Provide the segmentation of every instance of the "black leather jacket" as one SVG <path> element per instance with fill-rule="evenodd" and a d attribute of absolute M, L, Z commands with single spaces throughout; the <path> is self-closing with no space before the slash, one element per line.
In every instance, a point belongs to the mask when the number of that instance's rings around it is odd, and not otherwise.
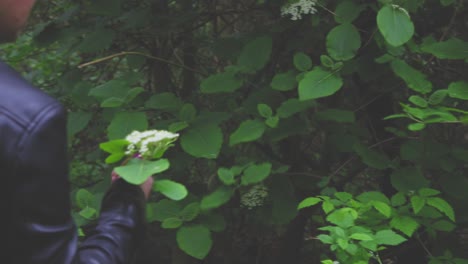
<path fill-rule="evenodd" d="M 6 246 L 1 246 L 0 262 L 13 264 L 32 263 L 50 264 L 87 263 L 93 264 L 128 263 L 135 248 L 138 237 L 142 231 L 144 212 L 143 207 L 144 199 L 143 194 L 139 187 L 130 185 L 120 180 L 114 183 L 104 198 L 98 222 L 84 242 L 78 243 L 76 227 L 71 216 L 70 189 L 68 181 L 68 166 L 66 150 L 66 112 L 59 103 L 28 83 L 4 63 L 0 62 L 0 150 L 1 188 L 0 192 L 1 214 L 0 233 Z"/>

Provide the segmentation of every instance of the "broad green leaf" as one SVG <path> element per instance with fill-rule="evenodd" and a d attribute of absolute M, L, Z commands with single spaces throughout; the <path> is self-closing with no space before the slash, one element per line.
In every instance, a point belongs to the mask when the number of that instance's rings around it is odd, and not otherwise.
<path fill-rule="evenodd" d="M 335 241 L 334 240 L 331 236 L 323 234 L 321 234 L 317 236 L 317 240 L 318 238 L 322 243 L 327 244 L 331 244 Z"/>
<path fill-rule="evenodd" d="M 85 218 L 86 219 L 91 220 L 95 218 L 97 214 L 97 210 L 95 208 L 89 207 L 87 207 L 85 208 L 79 212 L 79 215 Z"/>
<path fill-rule="evenodd" d="M 145 113 L 141 112 L 120 112 L 115 115 L 107 129 L 108 133 L 108 138 L 112 140 L 113 139 L 117 139 L 124 138 L 134 130 L 141 131 L 147 130 L 148 126 L 148 121 Z"/>
<path fill-rule="evenodd" d="M 237 77 L 237 72 L 233 70 L 227 70 L 226 72 L 218 73 L 210 76 L 202 81 L 200 85 L 202 94 L 203 93 L 209 94 L 214 93 L 230 93 L 235 91 L 240 88 L 243 84 L 242 79 Z"/>
<path fill-rule="evenodd" d="M 183 105 L 182 104 L 181 100 L 172 93 L 166 92 L 164 93 L 156 94 L 152 96 L 146 101 L 145 106 L 147 108 L 161 110 L 166 110 L 171 111 L 171 112 L 179 109 Z"/>
<path fill-rule="evenodd" d="M 328 215 L 326 219 L 330 222 L 340 227 L 347 228 L 348 228 L 354 225 L 354 221 L 357 219 L 358 215 L 357 211 L 351 208 L 343 208 L 336 210 Z"/>
<path fill-rule="evenodd" d="M 292 71 L 288 71 L 288 72 L 276 74 L 273 78 L 270 85 L 274 90 L 281 91 L 287 91 L 295 89 L 297 85 L 296 77 Z"/>
<path fill-rule="evenodd" d="M 339 200 L 343 202 L 347 202 L 353 198 L 353 195 L 347 192 L 335 192 L 334 195 Z"/>
<path fill-rule="evenodd" d="M 197 111 L 194 105 L 192 104 L 184 104 L 180 110 L 179 113 L 179 118 L 181 121 L 190 122 L 194 120 L 196 116 L 197 112 Z"/>
<path fill-rule="evenodd" d="M 356 144 L 353 149 L 355 150 L 355 151 L 361 158 L 364 163 L 374 168 L 379 169 L 383 169 L 387 168 L 391 166 L 391 162 L 389 158 L 384 154 L 368 148 L 365 146 L 360 144 Z"/>
<path fill-rule="evenodd" d="M 263 134 L 266 128 L 264 123 L 258 120 L 247 120 L 243 122 L 239 125 L 239 126 L 230 136 L 230 146 L 232 146 L 241 143 L 253 141 L 259 139 Z"/>
<path fill-rule="evenodd" d="M 381 192 L 375 191 L 369 191 L 361 194 L 356 197 L 357 200 L 363 203 L 369 203 L 374 201 L 378 201 L 382 202 L 386 204 L 390 204 L 390 202 L 388 198 Z"/>
<path fill-rule="evenodd" d="M 182 209 L 180 205 L 180 204 L 175 201 L 167 199 L 163 199 L 155 203 L 149 203 L 147 206 L 147 216 L 149 217 L 148 221 L 150 222 L 155 221 L 159 221 L 161 222 L 168 218 L 178 217 Z"/>
<path fill-rule="evenodd" d="M 322 208 L 325 213 L 327 214 L 334 210 L 335 208 L 334 204 L 332 202 L 328 201 L 324 201 L 322 204 Z"/>
<path fill-rule="evenodd" d="M 273 111 L 272 111 L 271 107 L 266 104 L 258 104 L 257 107 L 257 109 L 259 113 L 262 117 L 267 118 L 271 117 L 273 115 Z"/>
<path fill-rule="evenodd" d="M 185 186 L 179 183 L 169 180 L 155 180 L 153 187 L 153 191 L 160 192 L 167 197 L 171 199 L 176 201 L 184 199 L 187 196 L 188 192 Z"/>
<path fill-rule="evenodd" d="M 111 80 L 90 90 L 89 92 L 89 96 L 92 96 L 102 101 L 106 99 L 114 97 L 115 98 L 119 98 L 123 99 L 127 95 L 129 88 L 129 86 L 127 82 L 123 80 L 117 79 L 113 80 Z"/>
<path fill-rule="evenodd" d="M 402 8 L 395 5 L 385 5 L 379 10 L 377 17 L 377 23 L 379 30 L 382 34 L 388 43 L 393 46 L 398 46 L 402 45 L 411 39 L 414 33 L 414 26 L 408 13 L 406 10 Z"/>
<path fill-rule="evenodd" d="M 338 61 L 344 61 L 352 59 L 356 54 L 358 50 L 361 46 L 361 40 L 360 35 L 356 28 L 352 24 L 346 23 L 337 26 L 331 30 L 328 34 L 326 38 L 326 43 L 328 54 L 334 59 Z"/>
<path fill-rule="evenodd" d="M 419 107 L 420 107 L 424 108 L 428 106 L 428 102 L 423 98 L 419 96 L 415 95 L 412 96 L 408 98 L 410 99 L 407 99 L 415 105 Z"/>
<path fill-rule="evenodd" d="M 389 217 L 391 216 L 392 212 L 392 208 L 387 204 L 383 202 L 379 201 L 372 201 L 371 203 L 374 208 L 384 216 L 388 218 Z"/>
<path fill-rule="evenodd" d="M 448 94 L 448 90 L 444 89 L 440 89 L 442 90 L 437 90 L 433 92 L 429 98 L 428 102 L 432 105 L 437 105 L 443 102 L 443 101 L 446 97 Z"/>
<path fill-rule="evenodd" d="M 113 97 L 109 97 L 111 98 L 108 98 L 103 101 L 102 102 L 100 106 L 103 108 L 114 108 L 121 107 L 125 102 L 125 100 L 121 98 Z"/>
<path fill-rule="evenodd" d="M 425 128 L 426 126 L 426 124 L 424 123 L 413 123 L 408 125 L 408 129 L 411 131 L 419 131 Z"/>
<path fill-rule="evenodd" d="M 309 197 L 300 202 L 298 206 L 298 209 L 302 209 L 304 208 L 313 206 L 323 201 L 322 200 L 322 199 L 315 197 Z"/>
<path fill-rule="evenodd" d="M 272 49 L 272 38 L 267 36 L 263 37 L 259 37 L 249 42 L 243 49 L 238 59 L 237 65 L 240 67 L 243 72 L 250 73 L 254 73 L 259 70 L 263 68 L 269 60 Z"/>
<path fill-rule="evenodd" d="M 165 219 L 164 220 L 161 225 L 162 228 L 167 229 L 175 229 L 180 227 L 183 223 L 183 222 L 180 218 L 176 217 L 174 217 Z"/>
<path fill-rule="evenodd" d="M 391 62 L 391 66 L 396 75 L 403 79 L 408 86 L 408 87 L 417 92 L 424 94 L 429 93 L 432 89 L 432 83 L 427 80 L 426 76 L 403 61 L 398 59 L 396 59 Z"/>
<path fill-rule="evenodd" d="M 298 71 L 307 71 L 311 69 L 312 67 L 312 61 L 308 55 L 302 52 L 299 52 L 294 55 L 293 60 L 294 65 Z"/>
<path fill-rule="evenodd" d="M 440 191 L 434 189 L 428 188 L 423 188 L 418 191 L 419 195 L 421 195 L 423 197 L 428 197 L 437 195 L 441 193 Z"/>
<path fill-rule="evenodd" d="M 299 99 L 295 98 L 291 98 L 284 102 L 283 102 L 277 110 L 277 113 L 280 118 L 287 118 L 295 114 L 303 111 L 315 105 L 315 102 L 310 100 L 308 101 L 300 101 Z"/>
<path fill-rule="evenodd" d="M 77 47 L 76 49 L 81 52 L 88 53 L 92 53 L 101 51 L 109 47 L 112 43 L 114 39 L 115 35 L 114 30 L 106 28 L 99 27 L 84 37 L 81 43 Z"/>
<path fill-rule="evenodd" d="M 397 207 L 405 204 L 406 203 L 406 199 L 405 195 L 401 192 L 398 192 L 398 193 L 393 196 L 392 195 L 391 202 L 392 206 Z"/>
<path fill-rule="evenodd" d="M 94 195 L 85 189 L 79 189 L 77 193 L 76 194 L 76 201 L 79 208 L 84 209 L 87 207 L 91 206 L 94 202 L 95 197 L 94 196 Z"/>
<path fill-rule="evenodd" d="M 398 230 L 402 232 L 410 238 L 419 227 L 420 225 L 417 221 L 410 217 L 406 216 L 396 216 L 391 220 L 390 225 L 391 227 Z"/>
<path fill-rule="evenodd" d="M 125 153 L 127 147 L 129 143 L 127 140 L 123 139 L 116 139 L 118 140 L 113 140 L 106 142 L 100 144 L 99 146 L 102 150 L 111 154 L 111 155 L 106 158 L 105 162 L 108 164 L 117 162 L 123 158 L 126 154 Z"/>
<path fill-rule="evenodd" d="M 410 198 L 410 200 L 414 213 L 417 214 L 420 212 L 426 203 L 426 200 L 424 198 L 415 195 Z"/>
<path fill-rule="evenodd" d="M 223 134 L 221 130 L 216 124 L 208 124 L 203 125 L 199 125 L 191 127 L 183 132 L 181 138 L 181 145 L 183 150 L 192 156 L 201 158 L 214 159 L 218 157 L 223 141 Z"/>
<path fill-rule="evenodd" d="M 200 210 L 200 204 L 197 202 L 193 202 L 184 207 L 184 208 L 180 213 L 180 217 L 181 217 L 183 221 L 191 221 L 195 219 L 199 214 Z"/>
<path fill-rule="evenodd" d="M 279 122 L 279 117 L 277 116 L 272 116 L 270 117 L 265 120 L 265 124 L 270 127 L 273 128 L 277 127 Z"/>
<path fill-rule="evenodd" d="M 354 21 L 364 9 L 363 5 L 359 5 L 352 1 L 348 0 L 346 0 L 338 4 L 335 10 L 335 14 L 334 18 L 337 23 L 350 23 Z"/>
<path fill-rule="evenodd" d="M 263 164 L 256 165 L 252 165 L 245 169 L 244 173 L 241 177 L 241 181 L 242 185 L 248 185 L 257 183 L 261 182 L 269 176 L 271 171 L 271 167 L 272 167 L 271 163 L 261 163 Z"/>
<path fill-rule="evenodd" d="M 391 175 L 391 183 L 393 187 L 399 191 L 404 192 L 415 191 L 425 187 L 429 187 L 429 182 L 423 175 L 419 169 L 415 167 L 403 167 L 394 171 Z"/>
<path fill-rule="evenodd" d="M 368 234 L 362 233 L 355 233 L 353 234 L 352 234 L 349 238 L 362 241 L 370 241 L 374 239 L 373 237 Z"/>
<path fill-rule="evenodd" d="M 189 126 L 189 124 L 188 123 L 184 121 L 179 121 L 181 122 L 176 122 L 169 125 L 168 130 L 171 132 L 175 133 L 180 131 L 183 130 Z"/>
<path fill-rule="evenodd" d="M 93 115 L 92 113 L 79 111 L 80 112 L 72 112 L 68 113 L 67 126 L 68 139 L 70 139 L 76 134 L 80 132 L 84 129 L 85 129 L 88 124 L 90 121 Z"/>
<path fill-rule="evenodd" d="M 336 92 L 342 87 L 343 83 L 342 79 L 331 72 L 327 71 L 321 69 L 316 67 L 311 71 L 306 73 L 304 77 L 299 84 L 299 98 L 301 101 L 325 97 L 332 95 Z"/>
<path fill-rule="evenodd" d="M 331 68 L 333 67 L 335 63 L 334 62 L 329 56 L 325 55 L 321 55 L 320 58 L 321 63 L 324 67 Z"/>
<path fill-rule="evenodd" d="M 129 161 L 126 165 L 117 167 L 115 168 L 115 172 L 122 178 L 128 182 L 135 185 L 139 185 L 146 181 L 150 176 L 164 171 L 169 168 L 169 161 L 165 159 L 161 159 L 156 161 L 151 161 L 139 159 L 136 158 Z"/>
<path fill-rule="evenodd" d="M 126 98 L 125 96 L 125 101 L 126 103 L 130 103 L 132 101 L 139 95 L 145 91 L 145 89 L 141 87 L 137 87 L 130 89 L 127 93 Z"/>
<path fill-rule="evenodd" d="M 425 52 L 430 53 L 440 59 L 468 59 L 468 42 L 466 42 L 457 38 L 451 38 L 446 41 L 442 42 L 436 42 L 421 46 L 421 50 Z"/>
<path fill-rule="evenodd" d="M 464 100 L 468 100 L 468 82 L 464 81 L 460 81 L 456 82 L 451 82 L 448 88 L 448 93 L 450 97 Z"/>
<path fill-rule="evenodd" d="M 445 220 L 439 220 L 431 225 L 432 228 L 438 231 L 450 232 L 454 230 L 457 226 L 453 223 Z"/>
<path fill-rule="evenodd" d="M 427 204 L 437 209 L 441 212 L 445 214 L 448 218 L 454 222 L 455 222 L 455 216 L 454 211 L 451 205 L 444 200 L 438 197 L 430 197 L 426 199 Z"/>
<path fill-rule="evenodd" d="M 376 239 L 378 244 L 382 245 L 386 245 L 395 246 L 400 244 L 406 241 L 407 239 L 391 230 L 380 230 L 382 231 L 378 231 L 375 235 L 375 239 Z"/>
<path fill-rule="evenodd" d="M 340 238 L 339 237 L 336 241 L 339 247 L 343 249 L 343 250 L 347 249 L 349 245 L 349 241 L 346 239 Z"/>
<path fill-rule="evenodd" d="M 229 169 L 225 168 L 220 168 L 217 170 L 218 178 L 226 185 L 231 185 L 235 183 L 236 182 L 234 173 Z"/>
<path fill-rule="evenodd" d="M 234 192 L 235 191 L 231 188 L 226 186 L 221 186 L 213 192 L 209 194 L 204 197 L 203 198 L 199 207 L 203 210 L 208 210 L 217 208 L 228 202 L 232 196 Z"/>
<path fill-rule="evenodd" d="M 295 187 L 289 178 L 282 175 L 271 175 L 269 179 L 269 185 L 268 198 L 271 202 L 271 220 L 274 224 L 279 225 L 285 225 L 289 223 L 296 217 L 298 213 L 297 206 L 299 201 L 296 199 L 295 192 Z"/>
<path fill-rule="evenodd" d="M 208 254 L 211 249 L 213 243 L 210 230 L 206 227 L 202 225 L 195 225 L 191 226 L 184 226 L 179 229 L 176 235 L 176 240 L 178 244 L 179 248 L 187 254 L 197 259 L 204 259 Z"/>
<path fill-rule="evenodd" d="M 354 112 L 345 110 L 335 109 L 326 109 L 328 110 L 321 111 L 316 113 L 315 116 L 316 114 L 317 119 L 322 120 L 333 121 L 343 123 L 354 123 L 355 121 L 355 116 Z"/>

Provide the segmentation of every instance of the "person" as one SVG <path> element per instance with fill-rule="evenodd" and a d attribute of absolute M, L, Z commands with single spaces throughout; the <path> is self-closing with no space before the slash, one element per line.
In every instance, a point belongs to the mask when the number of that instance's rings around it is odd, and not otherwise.
<path fill-rule="evenodd" d="M 0 164 L 2 181 L 1 188 L 1 233 L 5 243 L 1 248 L 0 262 L 11 264 L 54 264 L 82 263 L 111 264 L 129 263 L 131 258 L 144 231 L 144 204 L 149 194 L 152 184 L 152 177 L 140 186 L 131 185 L 113 175 L 113 182 L 103 199 L 100 214 L 96 224 L 92 227 L 84 241 L 78 242 L 76 227 L 71 216 L 70 189 L 67 176 L 68 170 L 66 132 L 66 110 L 54 99 L 28 83 L 16 72 L 4 63 L 0 61 Z M 14 41 L 25 24 L 35 0 L 0 0 L 0 41 Z"/>

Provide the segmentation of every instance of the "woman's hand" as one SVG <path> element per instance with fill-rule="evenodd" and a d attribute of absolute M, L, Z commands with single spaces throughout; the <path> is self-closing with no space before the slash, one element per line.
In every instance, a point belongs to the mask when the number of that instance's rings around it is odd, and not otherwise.
<path fill-rule="evenodd" d="M 145 182 L 140 185 L 140 187 L 143 192 L 146 199 L 146 200 L 148 199 L 151 192 L 154 180 L 152 176 L 150 176 Z M 112 183 L 121 177 L 114 171 L 112 171 L 111 175 L 111 179 Z"/>

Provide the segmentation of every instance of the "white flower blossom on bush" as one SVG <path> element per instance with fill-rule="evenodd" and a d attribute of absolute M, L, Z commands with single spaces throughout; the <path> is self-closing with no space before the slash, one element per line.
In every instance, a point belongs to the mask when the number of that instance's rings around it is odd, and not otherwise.
<path fill-rule="evenodd" d="M 134 131 L 128 135 L 125 139 L 129 142 L 126 153 L 128 155 L 135 154 L 140 155 L 145 158 L 160 158 L 165 151 L 169 148 L 174 141 L 178 138 L 179 134 L 173 133 L 167 131 L 161 130 L 148 130 L 142 132 Z"/>
<path fill-rule="evenodd" d="M 313 14 L 317 13 L 317 9 L 315 8 L 317 0 L 300 0 L 295 3 L 288 4 L 284 5 L 281 9 L 281 14 L 283 17 L 287 16 L 291 16 L 291 20 L 298 20 L 302 18 L 302 15 Z"/>
<path fill-rule="evenodd" d="M 256 185 L 254 186 L 247 192 L 241 196 L 241 207 L 245 207 L 249 210 L 263 205 L 265 201 L 268 196 L 268 189 L 266 186 L 259 184 L 261 185 Z"/>

